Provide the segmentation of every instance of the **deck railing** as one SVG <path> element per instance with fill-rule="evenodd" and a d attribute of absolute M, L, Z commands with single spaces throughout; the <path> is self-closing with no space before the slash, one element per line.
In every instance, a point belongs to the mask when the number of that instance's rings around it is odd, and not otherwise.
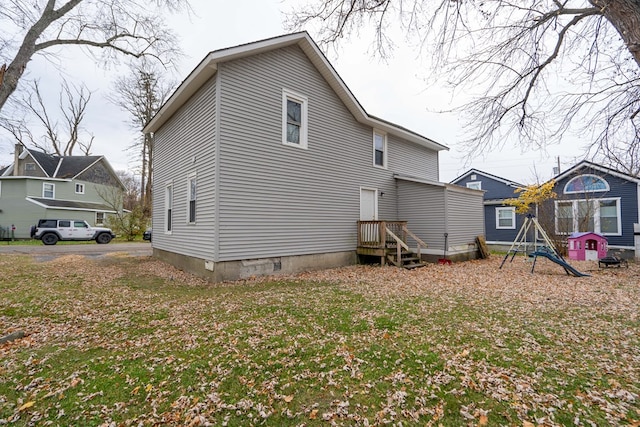
<path fill-rule="evenodd" d="M 358 247 L 384 249 L 395 248 L 399 253 L 403 247 L 408 250 L 408 238 L 413 239 L 417 245 L 416 254 L 420 256 L 421 247 L 428 247 L 425 243 L 407 228 L 407 221 L 389 221 L 369 220 L 367 221 L 358 221 Z"/>

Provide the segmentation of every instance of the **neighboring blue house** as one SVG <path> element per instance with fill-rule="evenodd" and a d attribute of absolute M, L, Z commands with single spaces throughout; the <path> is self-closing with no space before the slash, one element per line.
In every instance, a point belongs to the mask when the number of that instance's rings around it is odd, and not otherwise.
<path fill-rule="evenodd" d="M 489 245 L 510 245 L 514 241 L 523 221 L 524 217 L 515 213 L 515 207 L 506 205 L 504 200 L 517 197 L 516 188 L 525 187 L 521 184 L 475 169 L 471 169 L 455 179 L 450 183 L 473 189 L 484 191 L 485 237 Z"/>
<path fill-rule="evenodd" d="M 640 249 L 637 241 L 640 236 L 634 236 L 634 225 L 637 230 L 640 220 L 640 178 L 587 161 L 582 161 L 554 178 L 557 197 L 555 201 L 555 234 L 567 234 L 590 231 L 604 235 L 608 241 L 609 249 L 625 253 L 634 252 L 639 255 Z"/>

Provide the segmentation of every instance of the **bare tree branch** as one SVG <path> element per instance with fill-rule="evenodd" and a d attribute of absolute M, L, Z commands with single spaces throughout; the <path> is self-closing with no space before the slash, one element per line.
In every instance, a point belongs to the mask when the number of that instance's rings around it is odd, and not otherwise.
<path fill-rule="evenodd" d="M 170 64 L 179 54 L 175 37 L 160 17 L 159 11 L 163 9 L 173 11 L 184 9 L 189 9 L 188 0 L 154 0 L 154 7 L 135 0 L 67 0 L 63 2 L 49 0 L 42 4 L 24 0 L 10 0 L 0 10 L 0 26 L 14 32 L 9 34 L 0 34 L 0 61 L 9 61 L 0 81 L 0 112 L 16 88 L 29 62 L 34 55 L 58 46 L 66 46 L 73 45 L 101 50 L 105 61 L 111 60 L 114 54 L 136 57 L 152 57 L 164 64 Z M 13 39 L 20 39 L 19 46 L 13 47 Z M 63 4 L 56 9 L 58 2 Z"/>
<path fill-rule="evenodd" d="M 568 134 L 585 141 L 582 149 L 606 161 L 608 155 L 617 162 L 624 158 L 620 153 L 640 153 L 640 84 L 640 2 L 636 0 L 487 0 L 480 2 L 460 0 L 415 0 L 394 2 L 379 0 L 317 0 L 311 6 L 295 9 L 288 16 L 289 28 L 315 28 L 321 47 L 332 45 L 366 27 L 372 27 L 376 35 L 374 44 L 381 57 L 388 58 L 391 28 L 400 27 L 407 39 L 416 44 L 422 54 L 432 60 L 431 75 L 448 84 L 464 101 L 446 111 L 461 113 L 466 120 L 466 139 L 463 143 L 469 158 L 501 148 L 506 144 L 518 144 L 523 148 L 543 149 L 551 144 L 562 143 Z M 568 92 L 567 87 L 577 88 Z"/>

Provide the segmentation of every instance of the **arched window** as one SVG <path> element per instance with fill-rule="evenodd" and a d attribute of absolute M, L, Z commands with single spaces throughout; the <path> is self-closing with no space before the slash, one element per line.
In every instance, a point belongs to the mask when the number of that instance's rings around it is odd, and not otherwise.
<path fill-rule="evenodd" d="M 608 183 L 603 179 L 595 175 L 585 174 L 576 177 L 572 179 L 565 185 L 564 192 L 566 194 L 590 192 L 602 192 L 611 190 Z"/>

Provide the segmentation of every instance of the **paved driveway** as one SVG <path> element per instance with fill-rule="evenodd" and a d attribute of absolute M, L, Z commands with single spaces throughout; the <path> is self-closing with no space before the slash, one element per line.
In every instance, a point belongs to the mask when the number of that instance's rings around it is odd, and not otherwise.
<path fill-rule="evenodd" d="M 25 245 L 7 244 L 7 242 L 0 242 L 0 254 L 6 253 L 17 254 L 27 254 L 35 256 L 38 260 L 45 260 L 52 259 L 56 257 L 71 254 L 75 254 L 92 257 L 99 257 L 109 253 L 120 252 L 126 253 L 132 256 L 152 256 L 152 250 L 150 242 L 134 243 L 84 244 L 71 244 L 46 246 L 44 245 Z"/>

